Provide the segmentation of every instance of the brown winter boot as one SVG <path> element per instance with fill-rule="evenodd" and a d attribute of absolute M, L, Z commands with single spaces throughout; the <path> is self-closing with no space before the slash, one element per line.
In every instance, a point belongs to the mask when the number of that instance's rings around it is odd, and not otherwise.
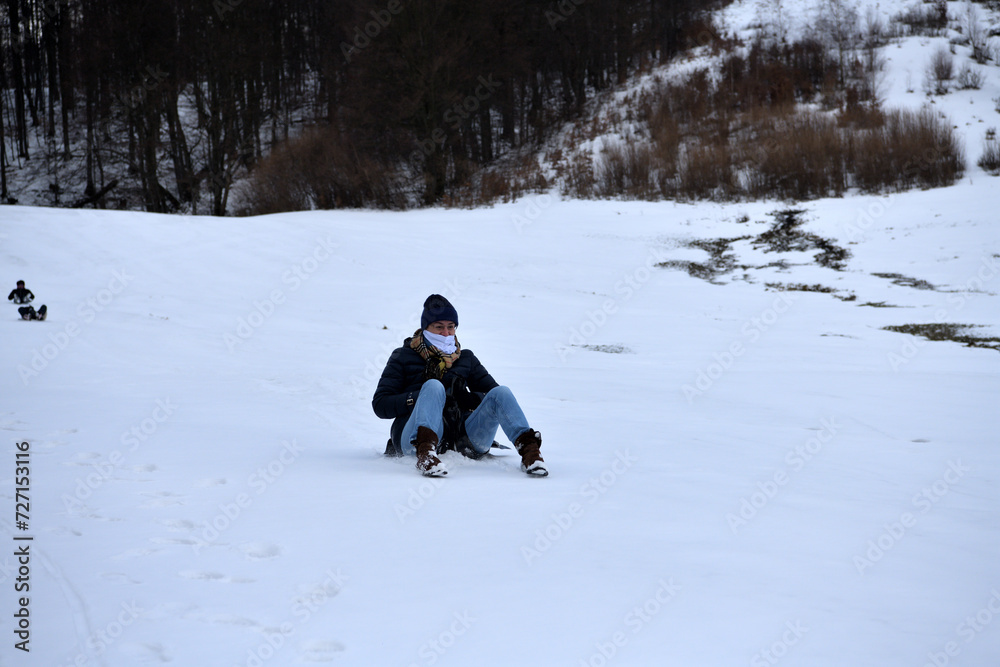
<path fill-rule="evenodd" d="M 434 431 L 426 427 L 420 426 L 417 430 L 415 447 L 417 456 L 416 467 L 423 475 L 430 477 L 442 477 L 447 475 L 447 471 L 436 455 L 436 448 L 438 444 L 438 439 Z"/>
<path fill-rule="evenodd" d="M 531 476 L 543 477 L 548 475 L 548 472 L 544 466 L 544 461 L 540 454 L 541 438 L 540 433 L 529 428 L 525 433 L 518 437 L 514 444 L 517 451 L 521 456 L 522 460 L 521 467 L 522 471 Z"/>

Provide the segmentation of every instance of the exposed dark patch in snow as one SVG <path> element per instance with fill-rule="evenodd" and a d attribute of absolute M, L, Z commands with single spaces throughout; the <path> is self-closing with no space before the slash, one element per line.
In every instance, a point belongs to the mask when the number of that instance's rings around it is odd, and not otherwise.
<path fill-rule="evenodd" d="M 886 279 L 891 280 L 894 284 L 902 286 L 911 287 L 915 289 L 935 291 L 940 291 L 936 286 L 924 280 L 914 278 L 895 273 L 874 273 L 875 276 Z"/>
<path fill-rule="evenodd" d="M 918 324 L 896 325 L 884 327 L 884 330 L 921 336 L 932 341 L 948 341 L 959 342 L 969 347 L 989 348 L 1000 351 L 1000 337 L 983 337 L 971 335 L 969 331 L 984 326 L 980 325 L 945 323 L 931 323 L 929 324 Z"/>

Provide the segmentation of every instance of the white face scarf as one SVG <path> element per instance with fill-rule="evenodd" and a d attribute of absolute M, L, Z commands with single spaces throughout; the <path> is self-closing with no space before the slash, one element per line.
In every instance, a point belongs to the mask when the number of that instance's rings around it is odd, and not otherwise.
<path fill-rule="evenodd" d="M 425 341 L 445 354 L 453 354 L 456 350 L 456 341 L 454 335 L 446 336 L 441 336 L 424 329 L 423 334 Z"/>

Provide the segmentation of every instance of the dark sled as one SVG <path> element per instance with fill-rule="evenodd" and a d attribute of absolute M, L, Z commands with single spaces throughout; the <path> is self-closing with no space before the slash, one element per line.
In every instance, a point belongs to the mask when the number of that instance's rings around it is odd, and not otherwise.
<path fill-rule="evenodd" d="M 456 451 L 468 458 L 476 460 L 485 458 L 489 458 L 493 456 L 492 452 L 480 453 L 476 452 L 468 442 L 467 438 L 463 437 L 457 444 L 447 443 L 438 444 L 437 453 L 441 454 L 447 451 Z M 384 454 L 387 457 L 397 458 L 403 456 L 400 446 L 389 437 Z M 491 446 L 491 451 L 494 449 L 511 449 L 507 446 L 494 441 Z"/>

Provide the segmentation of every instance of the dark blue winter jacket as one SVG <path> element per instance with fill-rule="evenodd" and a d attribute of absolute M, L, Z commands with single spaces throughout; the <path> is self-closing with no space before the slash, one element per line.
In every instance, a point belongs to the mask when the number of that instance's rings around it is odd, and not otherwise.
<path fill-rule="evenodd" d="M 34 298 L 34 296 L 32 292 L 26 288 L 17 287 L 9 294 L 8 299 L 12 301 L 16 304 L 26 304 L 31 303 Z"/>
<path fill-rule="evenodd" d="M 403 346 L 393 351 L 380 378 L 372 400 L 373 411 L 379 418 L 395 420 L 392 426 L 392 441 L 398 445 L 400 433 L 411 413 L 419 391 L 425 380 L 425 360 L 409 346 L 411 339 L 407 338 Z M 484 394 L 499 386 L 471 350 L 463 348 L 458 359 L 444 375 L 442 381 L 448 388 L 452 376 L 456 375 L 464 379 L 469 391 Z"/>

